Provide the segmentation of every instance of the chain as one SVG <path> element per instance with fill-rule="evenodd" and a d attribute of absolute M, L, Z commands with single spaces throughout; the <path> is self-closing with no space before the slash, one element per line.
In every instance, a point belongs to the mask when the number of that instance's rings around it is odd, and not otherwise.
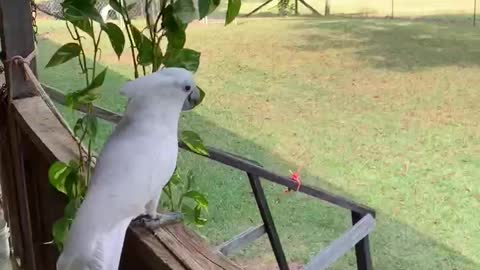
<path fill-rule="evenodd" d="M 32 18 L 32 25 L 34 33 L 34 39 L 36 43 L 37 41 L 38 28 L 36 20 L 37 16 L 37 6 L 35 2 L 35 0 L 31 0 L 31 4 Z"/>

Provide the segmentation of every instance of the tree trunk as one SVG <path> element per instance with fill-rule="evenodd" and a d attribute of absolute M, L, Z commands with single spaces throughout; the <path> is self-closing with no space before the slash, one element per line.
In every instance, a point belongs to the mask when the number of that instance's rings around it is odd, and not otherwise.
<path fill-rule="evenodd" d="M 331 15 L 330 14 L 330 0 L 326 0 L 325 3 L 325 16 Z"/>

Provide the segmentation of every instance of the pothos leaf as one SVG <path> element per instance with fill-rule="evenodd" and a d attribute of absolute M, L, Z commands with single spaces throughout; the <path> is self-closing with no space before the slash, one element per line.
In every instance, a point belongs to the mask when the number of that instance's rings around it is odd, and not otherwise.
<path fill-rule="evenodd" d="M 187 192 L 184 195 L 185 197 L 192 198 L 195 202 L 197 206 L 198 207 L 202 209 L 207 209 L 208 207 L 208 200 L 207 200 L 205 195 L 197 191 L 192 190 Z"/>
<path fill-rule="evenodd" d="M 202 139 L 195 132 L 191 131 L 182 131 L 180 135 L 180 140 L 187 145 L 188 148 L 194 152 L 203 155 L 208 156 L 208 152 L 206 148 L 203 143 Z"/>
<path fill-rule="evenodd" d="M 63 1 L 62 5 L 64 9 L 73 9 L 80 13 L 84 18 L 88 18 L 101 24 L 101 25 L 105 25 L 103 19 L 98 11 L 95 6 L 95 1 L 75 0 L 77 1 Z"/>
<path fill-rule="evenodd" d="M 170 52 L 181 49 L 184 47 L 186 40 L 186 34 L 184 30 L 180 29 L 176 31 L 168 31 L 167 30 L 166 35 L 168 42 L 167 49 L 167 53 Z"/>
<path fill-rule="evenodd" d="M 181 182 L 181 178 L 178 172 L 179 171 L 175 171 L 171 178 L 170 179 L 170 183 L 172 183 L 174 185 L 179 185 Z"/>
<path fill-rule="evenodd" d="M 65 194 L 67 194 L 65 187 L 65 181 L 67 176 L 71 173 L 72 169 L 66 164 L 58 161 L 53 163 L 50 167 L 48 172 L 49 180 L 50 184 L 56 189 L 61 192 Z"/>
<path fill-rule="evenodd" d="M 191 22 L 196 19 L 196 12 L 194 4 L 192 0 L 176 0 L 173 4 L 174 13 L 177 18 L 183 23 L 187 24 Z"/>
<path fill-rule="evenodd" d="M 92 90 L 97 88 L 101 86 L 101 84 L 102 86 L 105 79 L 108 68 L 107 66 L 103 71 L 96 75 L 96 76 L 92 81 L 90 84 L 85 90 Z"/>
<path fill-rule="evenodd" d="M 241 0 L 228 0 L 227 13 L 226 11 L 225 25 L 227 25 L 233 21 L 237 16 L 239 13 L 241 6 Z"/>
<path fill-rule="evenodd" d="M 152 64 L 154 55 L 153 52 L 153 44 L 151 40 L 146 36 L 137 28 L 135 26 L 131 25 L 132 34 L 138 53 L 138 63 L 141 65 L 148 65 Z"/>
<path fill-rule="evenodd" d="M 101 95 L 92 91 L 100 87 L 103 83 L 105 79 L 108 68 L 107 67 L 95 77 L 92 81 L 89 86 L 84 89 L 75 91 L 66 95 L 66 106 L 73 108 L 77 107 L 80 104 L 86 104 L 91 103 L 95 100 Z"/>
<path fill-rule="evenodd" d="M 81 12 L 74 8 L 66 8 L 64 11 L 64 15 L 65 19 L 86 33 L 91 37 L 93 38 L 94 34 L 93 26 L 91 22 L 88 18 L 84 17 Z"/>
<path fill-rule="evenodd" d="M 194 209 L 194 224 L 197 226 L 201 227 L 205 225 L 207 221 L 208 220 L 200 216 L 202 215 L 201 214 L 202 208 L 201 208 L 197 206 Z"/>
<path fill-rule="evenodd" d="M 77 172 L 72 172 L 68 174 L 65 179 L 65 187 L 66 193 L 69 198 L 69 199 L 73 199 L 77 197 L 79 195 L 78 192 L 77 185 L 78 181 Z"/>
<path fill-rule="evenodd" d="M 186 30 L 186 24 L 184 24 L 175 17 L 174 10 L 172 5 L 167 5 L 163 11 L 162 22 L 162 28 L 165 29 L 165 33 L 168 41 L 167 50 L 167 54 L 175 50 L 182 49 L 185 43 L 186 39 L 185 28 Z"/>
<path fill-rule="evenodd" d="M 103 29 L 107 34 L 109 38 L 111 44 L 118 58 L 122 55 L 125 45 L 125 39 L 123 31 L 115 24 L 110 22 L 108 24 L 107 22 L 103 28 Z"/>
<path fill-rule="evenodd" d="M 121 14 L 124 14 L 124 9 L 121 4 L 120 1 L 116 0 L 109 0 L 109 5 L 116 11 Z"/>
<path fill-rule="evenodd" d="M 211 13 L 219 6 L 220 2 L 219 0 L 200 0 L 198 1 L 199 9 L 199 18 L 202 19 Z"/>
<path fill-rule="evenodd" d="M 81 47 L 76 43 L 67 43 L 62 46 L 56 51 L 47 64 L 46 67 L 52 67 L 66 62 L 70 60 L 75 57 L 79 56 L 81 51 Z"/>
<path fill-rule="evenodd" d="M 200 60 L 200 52 L 195 51 L 190 49 L 183 48 L 165 56 L 164 63 L 165 67 L 179 67 L 184 68 L 195 73 L 198 68 Z"/>

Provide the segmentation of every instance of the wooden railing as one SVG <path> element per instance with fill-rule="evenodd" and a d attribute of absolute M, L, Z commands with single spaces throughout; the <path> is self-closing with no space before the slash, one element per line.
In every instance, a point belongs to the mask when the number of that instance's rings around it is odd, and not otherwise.
<path fill-rule="evenodd" d="M 245 172 L 251 186 L 263 223 L 242 233 L 230 240 L 218 246 L 217 250 L 224 255 L 231 254 L 261 237 L 263 234 L 267 234 L 280 270 L 288 270 L 289 268 L 278 233 L 265 196 L 260 179 L 261 178 L 311 196 L 318 199 L 351 211 L 353 227 L 347 231 L 311 260 L 304 269 L 308 270 L 326 269 L 328 267 L 354 247 L 357 260 L 357 269 L 362 270 L 369 270 L 373 268 L 371 259 L 368 235 L 375 228 L 375 210 L 362 205 L 342 196 L 337 195 L 316 187 L 302 185 L 297 189 L 297 184 L 287 177 L 276 174 L 261 167 L 257 162 L 243 158 L 237 155 L 209 147 L 207 147 L 209 155 L 204 157 Z M 94 110 L 97 117 L 115 124 L 119 122 L 122 116 L 116 113 L 95 105 Z M 51 98 L 58 103 L 65 105 L 65 96 L 61 91 L 47 85 L 42 85 Z M 179 148 L 194 153 L 185 145 L 180 143 Z M 79 111 L 85 111 L 85 108 L 80 108 Z"/>

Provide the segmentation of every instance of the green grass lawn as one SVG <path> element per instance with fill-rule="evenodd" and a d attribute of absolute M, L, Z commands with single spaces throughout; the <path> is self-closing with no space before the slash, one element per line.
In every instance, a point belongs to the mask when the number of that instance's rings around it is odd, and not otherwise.
<path fill-rule="evenodd" d="M 438 20 L 322 19 L 303 18 L 239 20 L 239 25 L 225 28 L 218 24 L 190 26 L 187 45 L 202 52 L 202 63 L 196 79 L 208 94 L 202 106 L 182 118 L 181 127 L 196 130 L 208 144 L 260 161 L 268 168 L 283 174 L 303 164 L 302 182 L 332 190 L 375 208 L 378 213 L 377 227 L 371 238 L 373 259 L 376 269 L 480 269 L 480 126 L 480 31 L 461 20 Z M 265 183 L 267 194 L 288 260 L 302 264 L 350 226 L 350 214 L 346 211 L 330 206 L 296 193 L 284 194 L 281 188 Z M 261 222 L 245 175 L 183 152 L 179 159 L 182 169 L 193 168 L 197 177 L 197 185 L 208 194 L 210 202 L 209 223 L 198 231 L 216 245 L 253 225 Z M 77 89 L 82 82 L 75 62 L 49 69 L 42 69 L 58 45 L 68 41 L 68 36 L 60 23 L 40 20 L 39 65 L 41 80 L 56 87 L 68 90 Z M 124 102 L 117 94 L 119 86 L 131 75 L 128 56 L 118 60 L 106 46 L 102 53 L 102 63 L 110 67 L 100 105 L 119 111 L 123 110 Z M 265 238 L 237 256 L 237 260 L 256 269 L 269 269 L 275 260 Z M 355 269 L 354 255 L 350 254 L 336 263 L 333 269 Z M 101 133 L 102 141 L 110 133 L 111 127 L 105 123 Z"/>

